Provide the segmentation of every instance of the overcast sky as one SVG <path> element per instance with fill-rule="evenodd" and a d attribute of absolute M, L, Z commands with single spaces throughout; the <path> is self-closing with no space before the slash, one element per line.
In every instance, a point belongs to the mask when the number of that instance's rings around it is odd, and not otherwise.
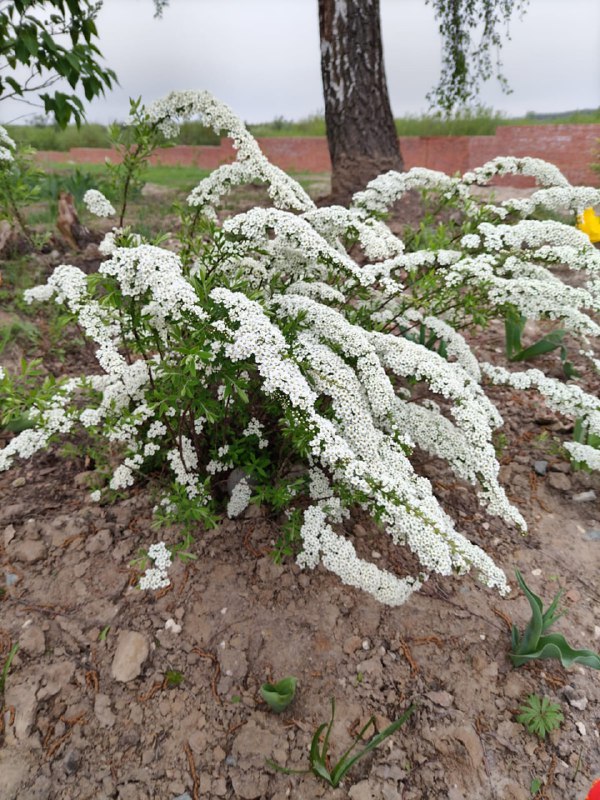
<path fill-rule="evenodd" d="M 270 120 L 278 116 L 295 119 L 323 110 L 320 78 L 317 0 L 172 0 L 162 19 L 153 19 L 153 0 L 105 0 L 98 21 L 100 44 L 106 63 L 116 71 L 121 85 L 104 98 L 94 101 L 88 111 L 89 121 L 107 122 L 127 116 L 128 97 L 141 95 L 146 103 L 174 89 L 208 89 L 231 105 L 244 120 L 252 122 Z M 506 75 L 514 92 L 504 96 L 496 81 L 485 86 L 481 98 L 484 104 L 513 115 L 600 106 L 600 0 L 532 0 L 524 20 L 515 18 L 511 26 L 512 40 L 506 43 L 502 54 Z M 425 96 L 439 77 L 441 44 L 432 10 L 423 0 L 381 0 L 385 61 L 392 106 L 395 116 L 424 112 L 428 108 Z M 4 103 L 0 115 L 5 121 L 24 112 L 24 108 Z"/>

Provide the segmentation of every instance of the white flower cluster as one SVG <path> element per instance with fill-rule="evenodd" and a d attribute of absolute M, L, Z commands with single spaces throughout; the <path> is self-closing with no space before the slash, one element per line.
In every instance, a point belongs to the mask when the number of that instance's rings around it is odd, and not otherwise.
<path fill-rule="evenodd" d="M 110 259 L 102 263 L 99 269 L 100 274 L 112 276 L 118 280 L 122 295 L 142 300 L 148 298 L 142 309 L 142 314 L 149 317 L 154 327 L 166 342 L 168 335 L 168 322 L 181 320 L 184 314 L 189 314 L 200 320 L 207 319 L 207 315 L 201 307 L 194 289 L 184 277 L 179 257 L 175 253 L 150 245 L 145 244 L 132 248 L 116 248 Z"/>
<path fill-rule="evenodd" d="M 393 606 L 400 605 L 407 601 L 411 595 L 421 587 L 422 582 L 413 577 L 399 578 L 391 573 L 380 569 L 373 564 L 360 559 L 357 555 L 354 546 L 346 539 L 336 534 L 326 520 L 325 512 L 319 506 L 311 506 L 305 513 L 301 533 L 304 549 L 297 562 L 300 566 L 306 568 L 314 568 L 321 559 L 324 566 L 339 577 L 346 584 L 363 590 L 368 587 L 369 593 L 381 602 Z"/>
<path fill-rule="evenodd" d="M 14 141 L 9 135 L 5 128 L 0 125 L 0 162 L 9 162 L 14 161 L 14 152 L 16 148 L 16 145 Z"/>
<path fill-rule="evenodd" d="M 258 445 L 259 449 L 265 449 L 268 445 L 268 440 L 263 436 L 264 427 L 258 419 L 252 418 L 244 430 L 242 435 L 247 437 L 252 436 L 256 436 L 258 439 Z"/>
<path fill-rule="evenodd" d="M 188 199 L 189 206 L 205 208 L 205 212 L 214 207 L 224 194 L 233 187 L 244 183 L 263 182 L 267 184 L 269 195 L 277 207 L 303 211 L 314 207 L 314 203 L 298 183 L 281 170 L 270 163 L 261 151 L 257 142 L 230 108 L 206 91 L 180 91 L 171 93 L 164 98 L 153 103 L 147 109 L 148 118 L 156 123 L 165 137 L 170 138 L 176 136 L 179 130 L 178 119 L 185 120 L 199 116 L 205 125 L 213 129 L 218 135 L 224 130 L 232 139 L 237 155 L 234 164 L 225 164 L 215 170 L 193 190 Z"/>
<path fill-rule="evenodd" d="M 85 192 L 83 199 L 84 203 L 90 212 L 96 216 L 103 218 L 113 216 L 116 212 L 109 200 L 99 191 L 94 189 L 90 189 Z"/>
<path fill-rule="evenodd" d="M 564 446 L 568 451 L 573 461 L 578 462 L 583 462 L 590 470 L 600 470 L 600 450 L 584 443 L 574 442 L 566 442 Z"/>
<path fill-rule="evenodd" d="M 106 233 L 102 241 L 98 246 L 98 249 L 102 255 L 109 256 L 113 254 L 122 241 L 123 237 L 125 233 L 125 229 L 116 227 Z M 129 247 L 137 247 L 143 243 L 141 235 L 133 233 L 126 233 L 127 241 Z"/>
<path fill-rule="evenodd" d="M 468 189 L 460 179 L 450 177 L 442 172 L 419 167 L 415 167 L 404 173 L 393 171 L 382 174 L 370 182 L 364 190 L 355 194 L 352 200 L 353 207 L 360 208 L 370 212 L 384 213 L 407 192 L 413 189 L 427 189 L 434 190 L 449 199 L 456 197 L 467 210 L 470 206 L 470 197 Z"/>
<path fill-rule="evenodd" d="M 230 499 L 227 506 L 227 514 L 229 518 L 235 518 L 245 511 L 249 504 L 252 494 L 252 490 L 247 478 L 242 478 L 234 487 L 231 493 Z"/>
<path fill-rule="evenodd" d="M 171 554 L 163 541 L 150 546 L 148 550 L 148 557 L 154 561 L 154 566 L 147 568 L 144 574 L 140 579 L 139 586 L 140 590 L 157 590 L 168 587 L 170 583 L 167 571 L 172 564 Z"/>
<path fill-rule="evenodd" d="M 533 177 L 539 185 L 551 187 L 569 187 L 569 182 L 557 167 L 539 158 L 503 156 L 495 158 L 476 169 L 463 175 L 462 182 L 467 185 L 471 184 L 486 185 L 493 177 L 508 175 L 521 175 Z"/>
<path fill-rule="evenodd" d="M 81 385 L 81 379 L 70 379 L 58 387 L 56 392 L 43 411 L 36 408 L 29 410 L 29 417 L 35 423 L 37 427 L 26 429 L 10 440 L 6 446 L 0 450 L 0 472 L 7 470 L 12 464 L 15 458 L 28 459 L 41 450 L 47 447 L 52 440 L 59 435 L 65 435 L 71 431 L 76 420 L 76 414 L 71 407 L 72 397 Z"/>
<path fill-rule="evenodd" d="M 187 495 L 191 499 L 195 498 L 202 493 L 203 489 L 200 485 L 197 469 L 198 467 L 198 458 L 192 442 L 189 438 L 182 436 L 179 442 L 179 447 L 168 451 L 167 458 L 175 477 L 175 481 L 179 484 L 185 487 Z"/>
<path fill-rule="evenodd" d="M 507 385 L 522 391 L 531 390 L 536 390 L 542 395 L 547 405 L 552 409 L 572 418 L 581 420 L 587 432 L 600 437 L 600 399 L 585 392 L 577 385 L 563 383 L 555 379 L 548 377 L 538 369 L 531 369 L 524 371 L 510 372 L 504 368 L 483 362 L 481 366 L 482 372 L 491 383 L 498 385 Z"/>

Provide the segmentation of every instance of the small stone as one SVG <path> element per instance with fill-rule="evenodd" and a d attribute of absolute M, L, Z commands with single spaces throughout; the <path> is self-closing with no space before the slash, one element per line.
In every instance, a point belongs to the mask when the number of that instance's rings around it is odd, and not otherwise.
<path fill-rule="evenodd" d="M 74 675 L 76 666 L 74 661 L 59 661 L 45 666 L 42 675 L 42 685 L 37 694 L 37 699 L 42 701 L 55 696 L 68 685 Z M 55 656 L 59 654 L 59 650 L 57 647 L 54 651 Z"/>
<path fill-rule="evenodd" d="M 114 679 L 121 682 L 128 682 L 138 677 L 141 673 L 143 664 L 148 657 L 149 653 L 149 645 L 145 636 L 135 631 L 121 631 L 111 669 L 111 673 Z"/>
<path fill-rule="evenodd" d="M 364 780 L 353 785 L 348 792 L 348 797 L 352 800 L 376 800 L 377 796 L 371 786 L 369 780 Z"/>
<path fill-rule="evenodd" d="M 96 475 L 95 471 L 85 471 L 75 475 L 73 481 L 76 486 L 84 488 L 90 488 L 92 482 L 96 479 Z"/>
<path fill-rule="evenodd" d="M 586 539 L 593 541 L 600 541 L 600 530 L 594 529 L 592 529 L 586 533 Z"/>
<path fill-rule="evenodd" d="M 9 525 L 5 527 L 3 534 L 4 546 L 7 547 L 14 538 L 16 533 L 15 527 L 13 525 Z"/>
<path fill-rule="evenodd" d="M 544 460 L 536 460 L 533 466 L 535 473 L 542 476 L 546 475 L 548 467 L 548 462 Z"/>
<path fill-rule="evenodd" d="M 94 713 L 100 724 L 104 727 L 113 727 L 116 721 L 116 715 L 111 711 L 110 698 L 105 694 L 100 693 L 95 696 L 94 709 Z"/>
<path fill-rule="evenodd" d="M 587 734 L 586 728 L 584 723 L 580 721 L 575 722 L 575 726 L 579 734 L 584 738 Z"/>
<path fill-rule="evenodd" d="M 561 472 L 552 472 L 547 476 L 548 484 L 558 491 L 567 492 L 571 491 L 571 482 L 568 476 Z"/>
<path fill-rule="evenodd" d="M 596 625 L 594 627 L 594 639 L 600 639 L 600 626 Z"/>
<path fill-rule="evenodd" d="M 108 529 L 101 529 L 86 542 L 85 547 L 87 553 L 94 554 L 108 551 L 112 546 L 113 539 L 111 531 Z"/>
<path fill-rule="evenodd" d="M 596 494 L 594 490 L 589 490 L 573 495 L 573 502 L 580 503 L 591 502 L 596 499 Z"/>
<path fill-rule="evenodd" d="M 368 639 L 364 639 L 362 642 L 361 646 L 364 651 L 368 651 L 370 649 L 371 645 L 370 641 Z"/>
<path fill-rule="evenodd" d="M 351 655 L 359 649 L 360 649 L 362 642 L 359 636 L 354 635 L 345 640 L 343 647 L 344 654 Z"/>
<path fill-rule="evenodd" d="M 573 588 L 569 590 L 565 593 L 565 599 L 572 603 L 576 603 L 580 602 L 581 598 L 581 594 L 578 590 Z"/>
<path fill-rule="evenodd" d="M 177 796 L 178 797 L 173 798 L 173 800 L 192 800 L 192 798 L 189 793 L 185 792 L 184 793 Z"/>
<path fill-rule="evenodd" d="M 235 795 L 243 800 L 257 800 L 265 797 L 269 782 L 269 775 L 263 771 L 254 769 L 247 771 L 237 770 L 231 773 L 230 776 Z"/>
<path fill-rule="evenodd" d="M 42 540 L 25 540 L 18 543 L 11 552 L 15 560 L 31 564 L 35 563 L 43 559 L 46 554 L 46 546 Z"/>
<path fill-rule="evenodd" d="M 12 481 L 11 486 L 14 488 L 20 488 L 26 485 L 26 479 L 23 477 L 18 477 Z"/>
<path fill-rule="evenodd" d="M 11 706 L 15 708 L 14 728 L 14 735 L 16 739 L 22 741 L 26 739 L 29 735 L 36 717 L 38 702 L 36 698 L 37 689 L 39 684 L 39 679 L 35 678 L 27 682 L 13 686 L 7 686 L 5 691 L 4 702 L 5 708 L 10 708 Z"/>
<path fill-rule="evenodd" d="M 449 708 L 453 703 L 454 699 L 453 695 L 445 691 L 436 691 L 425 694 L 434 704 L 441 706 L 445 708 Z"/>
<path fill-rule="evenodd" d="M 21 578 L 15 573 L 5 572 L 5 583 L 8 588 L 16 584 Z"/>
<path fill-rule="evenodd" d="M 42 655 L 45 651 L 45 637 L 44 633 L 40 627 L 34 625 L 30 625 L 23 630 L 19 638 L 19 644 L 20 650 L 33 657 Z"/>
<path fill-rule="evenodd" d="M 71 775 L 75 774 L 78 770 L 81 762 L 81 753 L 76 749 L 72 749 L 68 751 L 63 760 L 63 765 L 67 774 Z"/>
<path fill-rule="evenodd" d="M 208 744 L 208 736 L 207 732 L 199 730 L 194 730 L 188 738 L 188 743 L 192 751 L 197 754 L 200 755 L 205 752 Z"/>
<path fill-rule="evenodd" d="M 588 704 L 588 699 L 584 693 L 570 685 L 566 685 L 563 690 L 563 693 L 567 700 L 569 705 L 581 711 L 585 710 Z"/>
<path fill-rule="evenodd" d="M 531 571 L 532 576 L 538 577 L 541 576 L 542 572 L 543 571 L 539 568 L 536 568 L 532 570 Z"/>

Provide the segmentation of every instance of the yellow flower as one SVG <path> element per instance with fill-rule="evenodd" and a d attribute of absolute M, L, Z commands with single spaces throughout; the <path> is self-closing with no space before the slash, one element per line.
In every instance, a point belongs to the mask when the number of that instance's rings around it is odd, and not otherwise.
<path fill-rule="evenodd" d="M 577 228 L 589 236 L 591 243 L 600 242 L 600 217 L 595 212 L 593 208 L 589 207 L 584 210 L 582 214 L 578 216 Z"/>

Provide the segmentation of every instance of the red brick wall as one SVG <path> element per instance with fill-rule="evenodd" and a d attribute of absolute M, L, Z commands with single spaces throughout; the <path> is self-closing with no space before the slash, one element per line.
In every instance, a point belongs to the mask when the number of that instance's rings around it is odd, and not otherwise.
<path fill-rule="evenodd" d="M 400 137 L 400 143 L 406 169 L 417 166 L 440 170 L 450 174 L 467 171 L 496 156 L 510 155 L 539 157 L 556 164 L 573 184 L 600 185 L 600 176 L 589 167 L 595 161 L 600 163 L 600 124 L 566 125 L 500 126 L 494 136 L 437 137 Z M 291 138 L 262 138 L 258 140 L 265 155 L 275 164 L 286 170 L 302 172 L 327 172 L 331 168 L 326 140 L 321 137 L 295 137 Z M 235 155 L 230 140 L 224 139 L 219 146 L 177 146 L 159 151 L 152 158 L 152 163 L 192 165 L 205 169 L 211 169 L 233 160 Z M 75 148 L 66 153 L 39 151 L 38 158 L 42 161 L 74 161 L 78 163 L 101 163 L 107 158 L 115 158 L 110 149 Z M 511 177 L 511 185 L 527 185 L 528 179 Z"/>

